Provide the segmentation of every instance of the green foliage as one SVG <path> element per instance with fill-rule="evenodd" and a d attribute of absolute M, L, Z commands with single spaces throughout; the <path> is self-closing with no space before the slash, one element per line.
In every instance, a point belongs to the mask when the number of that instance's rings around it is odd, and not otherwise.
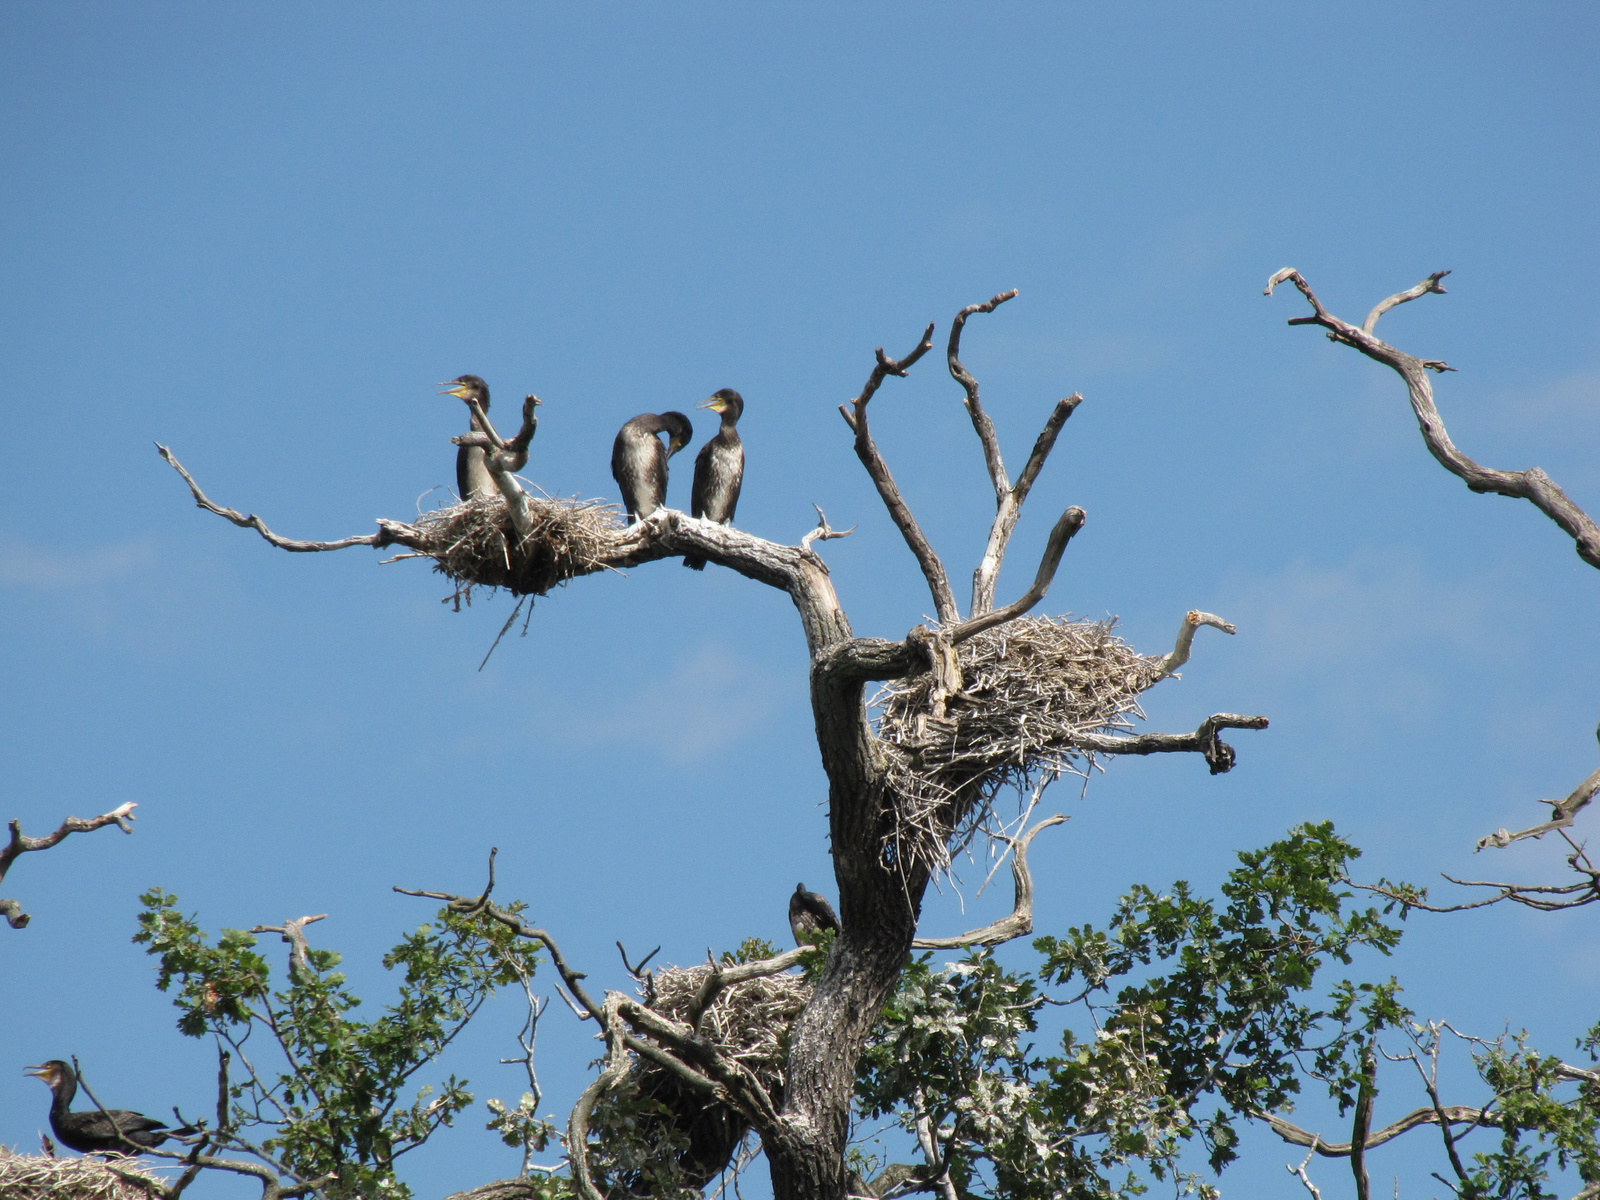
<path fill-rule="evenodd" d="M 1181 1142 L 1200 1135 L 1217 1170 L 1235 1156 L 1234 1119 L 1283 1107 L 1298 1089 L 1297 1056 L 1311 1050 L 1337 1066 L 1367 1025 L 1347 1022 L 1307 998 L 1318 971 L 1330 959 L 1346 965 L 1361 946 L 1388 953 L 1400 935 L 1374 908 L 1346 910 L 1345 868 L 1359 853 L 1323 824 L 1303 826 L 1264 850 L 1245 854 L 1222 888 L 1225 905 L 1196 897 L 1183 882 L 1161 893 L 1138 885 L 1120 902 L 1105 932 L 1086 926 L 1033 943 L 1043 957 L 1037 977 L 1005 970 L 985 952 L 935 970 L 928 955 L 908 966 L 859 1073 L 858 1093 L 865 1116 L 895 1115 L 909 1130 L 924 1122 L 961 1193 L 1028 1200 L 1135 1194 L 1146 1187 L 1140 1172 L 1175 1182 L 1180 1192 L 1210 1193 L 1209 1186 L 1178 1169 Z M 1081 1006 L 1094 1028 L 1086 1039 L 1064 1030 L 1055 1054 L 1039 1054 L 1032 1042 L 1044 1004 Z"/>
<path fill-rule="evenodd" d="M 1600 1084 L 1591 1079 L 1578 1083 L 1575 1096 L 1559 1097 L 1556 1090 L 1573 1082 L 1560 1058 L 1543 1056 L 1527 1045 L 1525 1033 L 1505 1034 L 1491 1040 L 1465 1036 L 1443 1023 L 1411 1024 L 1412 1052 L 1403 1056 L 1427 1065 L 1425 1072 L 1430 1078 L 1446 1033 L 1470 1045 L 1480 1078 L 1493 1091 L 1479 1121 L 1493 1147 L 1475 1152 L 1469 1161 L 1452 1163 L 1458 1169 L 1455 1190 L 1465 1200 L 1551 1200 L 1559 1194 L 1548 1187 L 1552 1169 L 1573 1169 L 1586 1186 L 1600 1181 Z M 1592 1034 L 1577 1044 L 1591 1055 L 1587 1072 L 1594 1073 L 1595 1047 Z"/>
<path fill-rule="evenodd" d="M 451 1075 L 437 1087 L 423 1085 L 405 1100 L 412 1076 L 453 1040 L 495 988 L 531 974 L 537 965 L 534 950 L 507 928 L 480 914 L 465 916 L 442 909 L 434 922 L 408 935 L 383 958 L 384 966 L 401 974 L 397 998 L 383 1013 L 365 1022 L 350 1015 L 362 1002 L 348 991 L 336 952 L 309 949 L 304 967 L 291 966 L 286 987 L 273 989 L 268 965 L 250 933 L 224 929 L 213 943 L 177 906 L 177 898 L 157 889 L 145 894 L 136 939 L 160 960 L 158 988 L 175 989 L 179 1030 L 192 1037 L 212 1034 L 231 1049 L 236 1064 L 224 1144 L 256 1153 L 304 1178 L 337 1174 L 328 1195 L 370 1198 L 410 1194 L 394 1175 L 394 1159 L 419 1145 L 473 1101 L 464 1081 Z M 243 1052 L 252 1032 L 271 1039 L 281 1061 L 269 1067 Z M 257 1146 L 247 1133 L 264 1126 L 268 1136 Z"/>

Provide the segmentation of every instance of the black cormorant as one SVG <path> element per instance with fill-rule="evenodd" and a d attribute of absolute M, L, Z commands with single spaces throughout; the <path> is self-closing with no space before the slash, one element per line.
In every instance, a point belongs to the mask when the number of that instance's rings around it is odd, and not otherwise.
<path fill-rule="evenodd" d="M 461 446 L 458 450 L 456 463 L 457 489 L 460 499 L 465 501 L 477 496 L 487 497 L 500 494 L 500 490 L 488 468 L 486 449 L 478 446 Z M 486 414 L 490 403 L 488 386 L 481 377 L 468 374 L 458 377 L 441 386 L 446 389 L 445 394 L 451 394 L 467 402 L 477 398 Z"/>
<path fill-rule="evenodd" d="M 51 1128 L 61 1143 L 80 1152 L 117 1152 L 134 1155 L 141 1148 L 158 1148 L 168 1137 L 194 1133 L 192 1128 L 170 1129 L 162 1122 L 132 1111 L 113 1109 L 72 1112 L 69 1108 L 78 1087 L 77 1075 L 69 1064 L 61 1060 L 49 1060 L 41 1065 L 28 1068 L 24 1073 L 44 1081 L 54 1093 L 49 1115 Z"/>
<path fill-rule="evenodd" d="M 838 919 L 832 907 L 822 895 L 806 890 L 803 883 L 798 883 L 789 903 L 789 919 L 791 930 L 797 944 L 811 944 L 819 940 L 819 934 L 826 930 L 838 931 L 840 927 Z"/>
<path fill-rule="evenodd" d="M 680 412 L 670 411 L 662 414 L 643 413 L 628 421 L 619 432 L 614 442 L 612 458 L 612 473 L 621 490 L 623 502 L 631 522 L 648 516 L 665 503 L 668 475 L 668 460 L 692 440 L 693 430 L 689 418 Z M 670 436 L 665 449 L 657 435 L 664 432 Z"/>
<path fill-rule="evenodd" d="M 702 447 L 696 458 L 692 494 L 692 515 L 723 524 L 732 524 L 740 493 L 744 469 L 744 451 L 736 426 L 744 407 L 742 396 L 733 389 L 723 388 L 699 407 L 718 413 L 722 419 L 718 433 Z M 704 570 L 706 559 L 686 554 L 683 565 L 696 570 Z"/>

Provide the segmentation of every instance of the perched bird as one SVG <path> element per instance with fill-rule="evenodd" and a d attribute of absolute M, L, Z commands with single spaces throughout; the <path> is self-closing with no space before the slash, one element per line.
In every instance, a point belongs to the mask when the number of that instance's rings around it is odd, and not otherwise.
<path fill-rule="evenodd" d="M 614 442 L 612 458 L 612 473 L 621 490 L 624 505 L 631 521 L 636 521 L 648 516 L 665 503 L 668 475 L 668 460 L 692 440 L 693 429 L 688 417 L 679 412 L 670 411 L 662 414 L 643 413 L 628 421 L 619 432 Z M 664 432 L 670 436 L 665 450 L 657 435 Z"/>
<path fill-rule="evenodd" d="M 723 524 L 732 524 L 740 493 L 744 469 L 744 451 L 736 426 L 744 407 L 742 396 L 733 389 L 723 388 L 698 407 L 718 413 L 721 419 L 719 432 L 702 447 L 696 458 L 692 494 L 692 515 Z M 704 570 L 706 559 L 686 554 L 683 565 L 695 570 Z"/>
<path fill-rule="evenodd" d="M 833 909 L 826 899 L 819 894 L 806 890 L 803 883 L 798 883 L 789 903 L 789 924 L 797 944 L 808 944 L 817 942 L 821 932 L 827 930 L 838 931 L 840 927 L 838 919 Z"/>
<path fill-rule="evenodd" d="M 138 1149 L 159 1147 L 167 1138 L 197 1132 L 192 1128 L 170 1129 L 162 1122 L 131 1111 L 114 1109 L 73 1112 L 69 1109 L 79 1084 L 72 1066 L 61 1060 L 50 1060 L 41 1065 L 27 1068 L 25 1074 L 42 1080 L 52 1089 L 53 1099 L 49 1114 L 50 1125 L 60 1142 L 79 1152 L 104 1152 L 137 1153 Z"/>
<path fill-rule="evenodd" d="M 456 470 L 458 495 L 463 502 L 476 496 L 486 497 L 500 494 L 500 490 L 487 465 L 487 451 L 481 446 L 460 446 L 457 453 Z M 446 390 L 441 394 L 451 394 L 466 402 L 478 399 L 486 414 L 490 403 L 488 386 L 482 378 L 468 373 L 441 385 Z"/>

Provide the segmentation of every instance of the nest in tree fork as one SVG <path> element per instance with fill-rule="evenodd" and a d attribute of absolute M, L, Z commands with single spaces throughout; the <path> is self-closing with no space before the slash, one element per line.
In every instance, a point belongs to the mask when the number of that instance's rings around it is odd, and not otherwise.
<path fill-rule="evenodd" d="M 7 1200 L 149 1200 L 162 1194 L 163 1184 L 152 1177 L 147 1187 L 116 1174 L 98 1159 L 86 1157 L 59 1158 L 17 1155 L 0 1146 L 0 1195 Z"/>
<path fill-rule="evenodd" d="M 684 1085 L 676 1076 L 649 1060 L 635 1057 L 624 1082 L 597 1102 L 590 1127 L 599 1137 L 590 1160 L 613 1196 L 694 1195 L 725 1167 L 749 1128 L 742 1116 Z M 701 1017 L 697 1032 L 751 1071 L 774 1100 L 782 1096 L 789 1030 L 810 995 L 811 985 L 797 974 L 778 974 L 745 980 L 723 989 Z M 665 1017 L 688 1024 L 693 1001 L 710 967 L 667 968 L 652 975 L 647 1006 Z"/>
<path fill-rule="evenodd" d="M 504 588 L 516 595 L 540 596 L 567 580 L 603 569 L 624 528 L 616 505 L 601 501 L 529 496 L 528 507 L 534 526 L 527 535 L 519 535 L 511 524 L 503 497 L 478 497 L 422 515 L 414 524 L 424 535 L 414 549 L 435 560 L 435 567 L 464 589 L 476 586 Z"/>
<path fill-rule="evenodd" d="M 896 827 L 892 835 L 899 859 L 919 861 L 934 872 L 945 870 L 988 816 L 996 793 L 1009 786 L 1024 792 L 1066 773 L 1085 775 L 1093 759 L 1076 740 L 1085 734 L 1127 731 L 1142 714 L 1137 696 L 1163 677 L 1162 657 L 1143 657 L 1112 633 L 1113 621 L 1099 622 L 1025 616 L 979 634 L 957 648 L 961 690 L 944 697 L 931 672 L 888 683 L 873 700 L 878 709 L 877 732 L 888 750 L 888 782 L 895 796 Z"/>
<path fill-rule="evenodd" d="M 747 979 L 723 989 L 700 1019 L 699 1032 L 754 1073 L 765 1089 L 773 1095 L 782 1094 L 788 1029 L 808 999 L 812 988 L 800 975 L 784 973 Z M 687 1024 L 691 1005 L 710 968 L 705 965 L 687 968 L 666 968 L 653 975 L 654 1000 L 648 1006 L 664 1016 Z"/>

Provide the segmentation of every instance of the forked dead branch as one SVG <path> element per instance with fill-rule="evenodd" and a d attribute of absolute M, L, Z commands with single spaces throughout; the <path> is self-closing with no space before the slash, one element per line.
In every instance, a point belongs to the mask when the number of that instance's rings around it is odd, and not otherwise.
<path fill-rule="evenodd" d="M 1299 271 L 1284 267 L 1270 276 L 1263 293 L 1270 296 L 1279 284 L 1291 281 L 1312 307 L 1313 315 L 1288 319 L 1289 325 L 1317 325 L 1327 330 L 1328 339 L 1350 346 L 1399 374 L 1407 386 L 1410 402 L 1428 451 L 1444 468 L 1463 480 L 1471 491 L 1528 500 L 1572 538 L 1578 557 L 1600 570 L 1600 526 L 1539 467 L 1512 472 L 1483 466 L 1465 454 L 1452 441 L 1436 406 L 1430 374 L 1456 370 L 1440 360 L 1416 358 L 1380 340 L 1374 332 L 1380 317 L 1398 306 L 1430 294 L 1447 294 L 1441 280 L 1451 272 L 1442 270 L 1374 305 L 1359 328 L 1328 311 Z M 1450 879 L 1466 886 L 1493 889 L 1497 894 L 1484 900 L 1462 905 L 1437 906 L 1440 912 L 1510 900 L 1540 909 L 1575 907 L 1600 899 L 1600 878 L 1581 845 L 1567 838 L 1574 851 L 1567 863 L 1584 878 L 1578 883 L 1561 886 L 1516 885 L 1505 882 Z M 1600 772 L 1597 768 L 1562 800 L 1542 800 L 1552 808 L 1550 819 L 1515 832 L 1501 828 L 1479 839 L 1476 848 L 1499 847 L 1552 832 L 1564 833 L 1600 791 Z M 1430 908 L 1421 895 L 1383 892 L 1417 907 Z"/>
<path fill-rule="evenodd" d="M 52 848 L 73 833 L 88 832 L 114 824 L 126 834 L 132 834 L 133 809 L 138 805 L 130 801 L 107 813 L 89 819 L 69 817 L 51 834 L 31 838 L 22 833 L 20 820 L 13 819 L 9 823 L 10 839 L 4 846 L 0 846 L 0 883 L 4 880 L 14 861 L 24 853 Z M 0 916 L 4 916 L 12 929 L 26 928 L 31 919 L 17 900 L 0 897 Z"/>
<path fill-rule="evenodd" d="M 958 357 L 968 318 L 993 311 L 1016 295 L 1008 291 L 958 313 L 946 345 L 946 365 L 978 438 L 995 496 L 995 514 L 973 581 L 971 609 L 961 614 L 945 566 L 915 517 L 868 425 L 869 404 L 889 378 L 903 376 L 932 349 L 933 325 L 903 359 L 879 351 L 864 387 L 842 410 L 858 456 L 925 578 L 938 621 L 894 639 L 855 636 L 815 543 L 839 535 L 819 512 L 819 527 L 788 545 L 662 507 L 629 527 L 614 523 L 608 506 L 541 500 L 516 480 L 535 427 L 533 398 L 524 405 L 522 433 L 507 443 L 475 409 L 473 443 L 484 448 L 503 500 L 457 507 L 414 522 L 380 521 L 376 533 L 326 542 L 301 542 L 274 534 L 260 518 L 213 503 L 164 447 L 161 454 L 183 475 L 198 505 L 292 552 L 405 546 L 459 581 L 538 594 L 566 578 L 686 555 L 716 563 L 789 595 L 799 615 L 809 649 L 809 688 L 821 761 L 828 780 L 828 832 L 839 898 L 840 933 L 788 1030 L 780 1087 L 691 1022 L 616 994 L 595 1002 L 543 931 L 526 931 L 546 943 L 578 1005 L 604 1028 L 614 1054 L 574 1112 L 569 1145 L 582 1147 L 601 1096 L 631 1070 L 628 1054 L 666 1073 L 684 1092 L 733 1111 L 762 1137 L 777 1200 L 841 1198 L 853 1184 L 844 1157 L 855 1065 L 913 945 L 926 886 L 977 827 L 996 791 L 1117 754 L 1196 753 L 1218 774 L 1234 764 L 1221 730 L 1264 727 L 1267 719 L 1217 712 L 1192 733 L 1131 734 L 1139 693 L 1183 664 L 1198 624 L 1232 628 L 1209 614 L 1189 613 L 1171 654 L 1140 657 L 1101 625 L 1024 617 L 1045 598 L 1071 540 L 1085 525 L 1083 509 L 1068 506 L 1049 529 L 1031 584 L 1011 603 L 997 607 L 994 598 L 1005 555 L 1027 499 L 1080 396 L 1053 403 L 1021 473 L 1012 481 L 975 378 Z M 890 683 L 877 726 L 866 700 L 867 683 Z M 573 1156 L 575 1182 L 587 1200 L 599 1195 L 579 1153 Z M 717 987 L 731 986 L 739 967 L 709 973 Z"/>

